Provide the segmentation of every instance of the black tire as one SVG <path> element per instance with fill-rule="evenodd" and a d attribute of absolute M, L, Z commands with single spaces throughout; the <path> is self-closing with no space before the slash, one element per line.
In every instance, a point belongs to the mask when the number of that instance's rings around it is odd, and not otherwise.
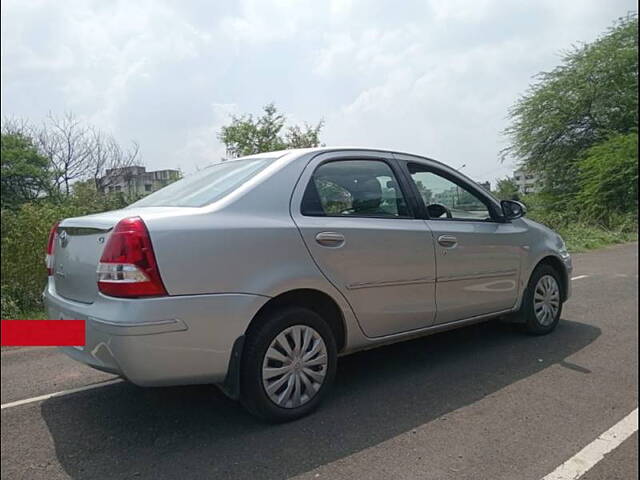
<path fill-rule="evenodd" d="M 525 292 L 522 305 L 517 315 L 519 317 L 523 330 L 527 333 L 533 335 L 544 335 L 550 333 L 556 328 L 562 313 L 563 304 L 562 299 L 563 295 L 562 286 L 560 275 L 554 268 L 549 265 L 544 264 L 537 266 L 530 278 L 527 288 Z M 560 291 L 558 310 L 551 323 L 543 324 L 537 317 L 534 306 L 534 298 L 536 286 L 542 277 L 549 276 L 554 278 Z"/>
<path fill-rule="evenodd" d="M 246 409 L 256 416 L 271 422 L 285 422 L 297 419 L 309 414 L 317 408 L 331 387 L 335 374 L 337 359 L 337 351 L 335 339 L 331 329 L 321 316 L 311 310 L 301 307 L 291 306 L 282 308 L 269 312 L 258 319 L 257 326 L 248 333 L 245 343 L 241 368 L 241 391 L 240 400 Z M 268 348 L 276 337 L 288 328 L 296 325 L 302 325 L 311 327 L 321 336 L 326 348 L 327 360 L 326 371 L 323 383 L 314 395 L 305 403 L 297 407 L 286 408 L 278 405 L 270 399 L 263 384 L 262 375 L 263 361 Z"/>

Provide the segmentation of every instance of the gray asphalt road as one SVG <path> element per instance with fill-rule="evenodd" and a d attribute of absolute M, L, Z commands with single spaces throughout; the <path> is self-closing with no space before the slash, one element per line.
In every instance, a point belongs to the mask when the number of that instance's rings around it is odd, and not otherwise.
<path fill-rule="evenodd" d="M 490 479 L 541 479 L 637 407 L 638 363 L 637 244 L 631 244 L 575 255 L 575 276 L 588 275 L 574 282 L 574 294 L 555 333 L 544 337 L 526 337 L 508 326 L 488 323 L 341 358 L 334 393 L 316 414 L 295 423 L 275 426 L 259 423 L 211 387 L 144 389 L 123 383 L 2 410 L 2 478 L 253 478 Z M 2 354 L 2 404 L 110 378 L 77 364 L 51 349 L 3 349 Z M 638 441 L 635 433 L 581 478 L 590 480 L 636 478 Z"/>

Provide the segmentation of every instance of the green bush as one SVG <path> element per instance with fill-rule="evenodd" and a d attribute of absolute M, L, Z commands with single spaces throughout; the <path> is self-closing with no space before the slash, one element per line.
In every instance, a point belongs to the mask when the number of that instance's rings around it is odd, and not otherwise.
<path fill-rule="evenodd" d="M 607 140 L 589 149 L 579 163 L 579 180 L 580 190 L 575 199 L 574 208 L 584 216 L 604 225 L 608 225 L 611 218 L 611 212 L 618 212 L 624 214 L 636 214 L 638 207 L 637 201 L 638 191 L 637 187 L 638 177 L 638 135 L 636 131 L 626 135 L 614 135 Z"/>
<path fill-rule="evenodd" d="M 17 303 L 11 295 L 5 291 L 5 286 L 0 286 L 0 315 L 2 319 L 15 319 L 21 317 L 21 311 Z"/>
<path fill-rule="evenodd" d="M 46 200 L 25 204 L 15 210 L 4 209 L 0 212 L 2 233 L 1 252 L 1 278 L 2 318 L 15 317 L 18 312 L 35 311 L 42 309 L 41 296 L 46 280 L 46 272 L 44 260 L 47 238 L 53 224 L 62 219 L 90 214 L 124 207 L 127 203 L 127 199 L 121 196 L 110 196 L 100 194 L 86 185 L 79 185 L 75 194 L 62 202 Z"/>
<path fill-rule="evenodd" d="M 554 203 L 554 197 L 546 194 L 532 194 L 524 197 L 523 201 L 528 209 L 527 217 L 545 225 L 559 233 L 565 241 L 570 251 L 575 252 L 596 248 L 610 244 L 626 242 L 637 239 L 638 225 L 636 212 L 623 213 L 617 212 L 609 212 L 596 220 L 585 211 L 580 212 L 571 208 L 557 207 Z"/>

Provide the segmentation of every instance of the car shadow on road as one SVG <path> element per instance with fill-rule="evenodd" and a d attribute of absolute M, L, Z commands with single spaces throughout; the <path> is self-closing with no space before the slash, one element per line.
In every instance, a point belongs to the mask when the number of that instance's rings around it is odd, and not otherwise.
<path fill-rule="evenodd" d="M 310 417 L 284 425 L 265 424 L 248 415 L 241 407 L 210 386 L 144 389 L 125 383 L 45 401 L 40 409 L 53 439 L 58 460 L 71 478 L 284 478 L 301 473 L 369 447 L 470 404 L 494 392 L 559 362 L 591 343 L 601 334 L 599 328 L 564 319 L 553 334 L 542 337 L 525 336 L 507 325 L 491 322 L 356 354 L 340 359 L 335 387 L 321 408 Z"/>

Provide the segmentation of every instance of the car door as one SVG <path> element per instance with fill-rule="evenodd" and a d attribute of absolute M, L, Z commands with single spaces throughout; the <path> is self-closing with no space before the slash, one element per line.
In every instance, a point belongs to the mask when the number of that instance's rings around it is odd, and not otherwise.
<path fill-rule="evenodd" d="M 424 218 L 433 236 L 436 254 L 437 273 L 436 278 L 436 297 L 437 311 L 435 323 L 439 324 L 509 310 L 516 304 L 520 287 L 521 262 L 526 246 L 526 228 L 503 220 L 501 216 L 498 203 L 479 187 L 454 170 L 436 162 L 418 161 L 408 156 L 399 156 L 412 183 L 416 196 L 422 205 Z"/>
<path fill-rule="evenodd" d="M 406 192 L 408 186 L 400 183 L 398 179 L 399 170 L 391 154 L 366 152 L 332 153 L 319 154 L 308 165 L 302 175 L 292 199 L 291 212 L 309 252 L 324 275 L 345 297 L 352 307 L 363 331 L 367 336 L 378 337 L 430 326 L 435 318 L 435 265 L 433 240 L 426 223 L 421 219 L 415 217 Z"/>

